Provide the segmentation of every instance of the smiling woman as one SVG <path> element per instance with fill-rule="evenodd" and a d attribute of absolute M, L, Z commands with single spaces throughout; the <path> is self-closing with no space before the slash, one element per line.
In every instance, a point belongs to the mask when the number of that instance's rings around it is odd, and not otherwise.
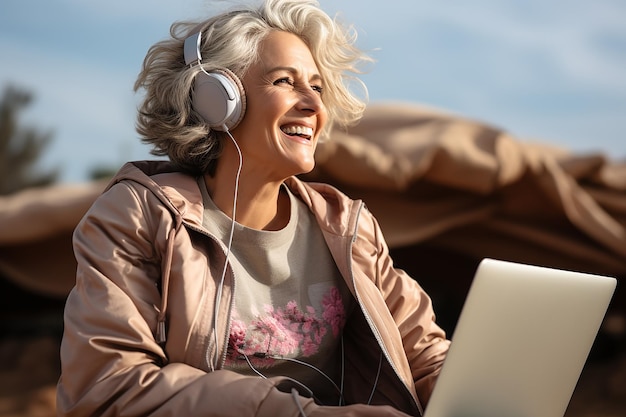
<path fill-rule="evenodd" d="M 306 183 L 296 177 L 313 169 L 316 145 L 333 124 L 347 125 L 360 119 L 366 104 L 346 87 L 367 57 L 354 46 L 355 34 L 326 15 L 313 0 L 267 0 L 258 8 L 241 6 L 201 22 L 174 24 L 171 38 L 157 43 L 149 50 L 135 87 L 146 91 L 138 116 L 138 131 L 157 155 L 167 156 L 170 161 L 140 161 L 126 164 L 76 227 L 73 244 L 78 266 L 76 284 L 66 302 L 57 404 L 60 416 L 102 415 L 275 416 L 418 416 L 427 402 L 450 344 L 435 321 L 431 300 L 416 281 L 394 266 L 377 221 L 361 201 L 354 201 L 330 185 Z"/>

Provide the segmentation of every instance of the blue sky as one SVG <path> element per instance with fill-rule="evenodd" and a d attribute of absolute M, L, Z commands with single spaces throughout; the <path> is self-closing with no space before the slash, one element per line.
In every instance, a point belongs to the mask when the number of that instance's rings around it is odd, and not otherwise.
<path fill-rule="evenodd" d="M 626 4 L 624 0 L 444 0 L 320 0 L 322 8 L 332 15 L 339 11 L 343 20 L 354 24 L 359 33 L 359 46 L 372 52 L 377 62 L 363 78 L 368 86 L 371 102 L 400 101 L 432 106 L 500 126 L 523 140 L 541 140 L 579 153 L 600 152 L 615 160 L 626 160 Z M 35 124 L 43 131 L 52 131 L 55 136 L 43 159 L 41 168 L 60 167 L 64 183 L 85 181 L 92 166 L 117 167 L 127 160 L 150 158 L 148 148 L 140 143 L 134 130 L 135 111 L 139 98 L 131 89 L 148 46 L 167 36 L 172 21 L 211 15 L 220 2 L 201 0 L 3 0 L 0 6 L 0 87 L 11 84 L 33 91 L 35 100 L 23 117 L 23 124 Z"/>

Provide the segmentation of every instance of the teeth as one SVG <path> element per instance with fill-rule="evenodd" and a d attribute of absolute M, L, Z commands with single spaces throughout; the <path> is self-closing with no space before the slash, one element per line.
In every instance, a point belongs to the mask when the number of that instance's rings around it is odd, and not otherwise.
<path fill-rule="evenodd" d="M 309 127 L 300 126 L 296 126 L 292 125 L 292 126 L 281 127 L 281 130 L 285 133 L 289 135 L 312 136 L 313 134 L 313 129 Z"/>

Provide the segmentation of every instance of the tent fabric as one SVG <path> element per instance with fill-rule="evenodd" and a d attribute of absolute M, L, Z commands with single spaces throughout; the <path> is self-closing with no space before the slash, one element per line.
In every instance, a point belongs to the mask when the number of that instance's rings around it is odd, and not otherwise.
<path fill-rule="evenodd" d="M 53 297 L 65 297 L 74 283 L 76 267 L 71 244 L 71 237 L 73 230 L 92 203 L 105 187 L 106 182 L 95 182 L 83 184 L 67 184 L 28 189 L 8 196 L 0 196 L 0 276 L 9 279 L 24 289 Z"/>
<path fill-rule="evenodd" d="M 602 155 L 577 155 L 537 142 L 523 142 L 505 131 L 485 123 L 451 114 L 410 104 L 380 104 L 369 107 L 361 123 L 347 131 L 335 133 L 332 141 L 320 145 L 317 168 L 305 179 L 326 181 L 336 185 L 353 197 L 362 198 L 377 217 L 391 247 L 414 245 L 423 242 L 477 258 L 490 257 L 619 276 L 626 276 L 626 163 L 613 162 Z"/>
<path fill-rule="evenodd" d="M 483 122 L 409 103 L 380 103 L 370 105 L 360 123 L 352 128 L 332 131 L 332 140 L 320 143 L 316 157 L 317 165 L 313 172 L 304 176 L 305 180 L 329 182 L 355 198 L 361 198 L 378 218 L 391 248 L 404 248 L 423 244 L 476 259 L 491 257 L 622 277 L 626 276 L 626 163 L 613 161 L 601 154 L 577 155 L 542 143 L 519 140 L 504 130 Z M 81 217 L 105 186 L 102 181 L 80 185 L 60 185 L 28 190 L 0 198 L 0 275 L 31 290 L 59 297 L 65 296 L 73 284 L 75 265 L 71 247 L 71 233 Z"/>

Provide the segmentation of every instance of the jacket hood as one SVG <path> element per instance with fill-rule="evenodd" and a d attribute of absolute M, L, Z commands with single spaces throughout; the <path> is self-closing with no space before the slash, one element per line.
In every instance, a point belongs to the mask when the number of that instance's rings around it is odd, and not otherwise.
<path fill-rule="evenodd" d="M 135 161 L 126 163 L 113 178 L 107 187 L 108 189 L 117 183 L 124 181 L 132 181 L 140 184 L 149 190 L 177 217 L 179 221 L 201 227 L 203 207 L 202 198 L 197 185 L 196 178 L 179 170 L 169 161 Z"/>

